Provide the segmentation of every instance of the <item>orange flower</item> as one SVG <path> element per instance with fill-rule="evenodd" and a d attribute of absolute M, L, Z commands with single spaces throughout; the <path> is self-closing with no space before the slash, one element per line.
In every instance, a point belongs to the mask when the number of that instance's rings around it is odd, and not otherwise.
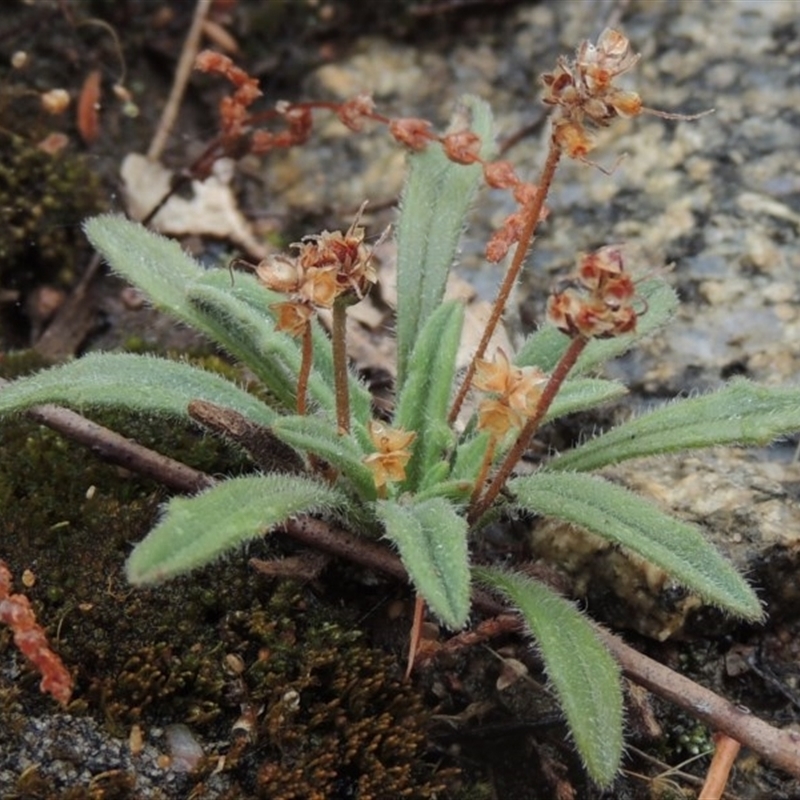
<path fill-rule="evenodd" d="M 521 427 L 526 419 L 535 412 L 547 376 L 540 369 L 533 367 L 520 368 L 512 366 L 503 349 L 498 349 L 494 362 L 478 359 L 473 385 L 479 390 L 499 395 L 497 398 L 484 400 L 480 405 L 478 411 L 478 427 L 483 430 L 487 430 L 497 437 L 502 437 L 509 429 Z"/>
<path fill-rule="evenodd" d="M 336 267 L 317 268 L 313 267 L 305 271 L 303 283 L 298 293 L 300 298 L 318 308 L 331 308 L 334 300 L 339 293 L 337 281 Z"/>
<path fill-rule="evenodd" d="M 364 458 L 364 462 L 372 471 L 376 487 L 381 489 L 390 481 L 397 482 L 405 479 L 405 468 L 412 455 L 411 451 L 407 449 L 416 438 L 416 433 L 388 427 L 384 423 L 372 420 L 369 425 L 369 434 L 378 452 L 369 455 Z"/>
<path fill-rule="evenodd" d="M 285 332 L 293 336 L 299 336 L 303 334 L 313 314 L 313 309 L 309 304 L 299 301 L 285 301 L 287 302 L 277 303 L 270 306 L 277 316 L 276 330 Z"/>
<path fill-rule="evenodd" d="M 488 399 L 481 402 L 478 409 L 478 429 L 487 431 L 496 439 L 502 438 L 509 430 L 520 428 L 524 421 L 519 413 L 511 408 L 507 403 L 497 399 Z"/>

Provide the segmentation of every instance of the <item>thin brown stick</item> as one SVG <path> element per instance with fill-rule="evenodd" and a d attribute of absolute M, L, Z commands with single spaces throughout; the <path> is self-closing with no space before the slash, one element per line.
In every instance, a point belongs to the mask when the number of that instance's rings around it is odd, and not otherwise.
<path fill-rule="evenodd" d="M 478 347 L 472 358 L 463 381 L 453 402 L 448 419 L 451 424 L 456 420 L 477 368 L 477 363 L 484 355 L 490 341 L 501 318 L 514 285 L 521 270 L 544 206 L 544 202 L 554 177 L 561 155 L 561 148 L 551 139 L 547 157 L 538 180 L 537 189 L 532 202 L 526 210 L 526 221 L 519 238 L 510 267 L 506 273 L 493 305 L 491 314 L 484 330 Z"/>
<path fill-rule="evenodd" d="M 93 453 L 102 459 L 153 479 L 174 490 L 187 493 L 194 493 L 214 485 L 215 481 L 212 477 L 181 462 L 167 457 L 122 436 L 68 409 L 49 404 L 35 407 L 26 412 L 28 417 L 91 449 Z M 7 382 L 0 380 L 0 388 Z"/>
<path fill-rule="evenodd" d="M 36 352 L 50 360 L 56 361 L 74 355 L 95 323 L 97 312 L 96 304 L 92 302 L 90 294 L 93 282 L 102 265 L 102 258 L 98 253 L 94 253 L 79 280 L 64 303 L 34 345 Z"/>
<path fill-rule="evenodd" d="M 297 414 L 303 416 L 306 412 L 308 383 L 310 374 L 313 356 L 313 346 L 312 329 L 310 321 L 307 321 L 302 334 L 302 346 L 301 363 L 298 378 L 296 404 Z"/>
<path fill-rule="evenodd" d="M 596 631 L 620 664 L 625 674 L 636 683 L 648 689 L 662 698 L 675 704 L 710 727 L 722 732 L 758 753 L 771 763 L 800 779 L 800 733 L 790 730 L 781 730 L 756 717 L 745 708 L 734 704 L 698 684 L 628 646 L 616 636 L 598 626 Z"/>
<path fill-rule="evenodd" d="M 714 755 L 701 791 L 698 800 L 721 800 L 732 768 L 741 747 L 740 742 L 724 734 L 714 734 L 715 748 Z"/>
<path fill-rule="evenodd" d="M 419 647 L 422 631 L 425 608 L 425 602 L 421 595 L 417 594 L 415 598 L 414 610 L 411 630 L 409 636 L 409 649 L 406 670 L 404 676 L 404 680 L 409 680 L 413 671 Z"/>
<path fill-rule="evenodd" d="M 162 154 L 179 111 L 180 106 L 194 63 L 199 47 L 202 34 L 203 23 L 208 14 L 212 0 L 198 0 L 190 28 L 183 46 L 180 58 L 176 69 L 172 87 L 157 128 L 148 150 L 147 155 L 150 160 L 157 161 Z"/>
<path fill-rule="evenodd" d="M 343 435 L 348 433 L 350 428 L 349 375 L 347 362 L 346 319 L 346 311 L 347 307 L 343 297 L 334 302 L 332 312 L 332 351 L 334 374 L 336 405 L 337 422 L 339 433 Z"/>
<path fill-rule="evenodd" d="M 627 645 L 619 637 L 596 625 L 598 635 L 620 664 L 625 675 L 638 684 L 677 706 L 714 729 L 724 733 L 748 747 L 773 765 L 800 779 L 800 733 L 776 728 L 751 714 L 747 709 L 734 704 Z M 341 557 L 405 582 L 409 579 L 399 557 L 380 544 L 336 529 L 323 521 L 310 518 L 300 518 L 288 522 L 282 530 L 295 540 L 335 556 Z M 473 607 L 486 615 L 510 615 L 511 611 L 481 589 L 472 592 Z M 98 453 L 103 451 L 107 431 L 98 434 L 91 422 L 82 442 Z M 142 447 L 120 436 L 118 457 L 130 468 L 135 468 L 136 460 L 127 454 Z M 192 491 L 213 484 L 214 480 L 210 475 L 180 465 L 197 479 L 187 490 Z M 498 631 L 522 630 L 523 625 L 519 617 L 503 617 Z M 167 484 L 177 488 L 178 481 L 170 481 L 171 470 L 164 473 Z M 59 428 L 69 437 L 73 437 L 72 428 Z M 50 414 L 46 411 L 42 421 L 50 425 Z M 152 472 L 151 476 L 161 480 L 162 476 Z"/>
<path fill-rule="evenodd" d="M 528 420 L 500 466 L 491 483 L 481 499 L 471 507 L 467 519 L 470 524 L 476 522 L 488 509 L 503 488 L 509 476 L 524 454 L 568 374 L 588 342 L 586 338 L 580 336 L 573 339 L 552 373 L 540 397 L 534 413 Z"/>

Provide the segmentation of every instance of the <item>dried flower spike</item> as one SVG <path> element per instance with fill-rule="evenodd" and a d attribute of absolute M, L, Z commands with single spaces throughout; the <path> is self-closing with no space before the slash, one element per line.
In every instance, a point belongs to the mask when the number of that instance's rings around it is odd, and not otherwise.
<path fill-rule="evenodd" d="M 642 110 L 642 102 L 637 94 L 616 88 L 613 84 L 615 78 L 631 69 L 639 61 L 639 55 L 631 52 L 629 40 L 622 34 L 612 29 L 605 29 L 600 35 L 596 46 L 587 41 L 580 45 L 573 60 L 560 58 L 554 71 L 544 74 L 541 79 L 545 87 L 543 103 L 560 107 L 560 116 L 553 121 L 553 138 L 556 144 L 572 158 L 583 158 L 593 147 L 593 139 L 589 127 L 607 127 L 615 118 L 637 116 Z"/>

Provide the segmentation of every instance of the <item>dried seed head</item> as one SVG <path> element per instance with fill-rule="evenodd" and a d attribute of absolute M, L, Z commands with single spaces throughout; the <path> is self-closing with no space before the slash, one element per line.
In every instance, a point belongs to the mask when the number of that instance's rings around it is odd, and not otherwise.
<path fill-rule="evenodd" d="M 587 127 L 607 127 L 616 117 L 632 117 L 642 112 L 642 101 L 636 93 L 619 89 L 614 86 L 614 79 L 632 68 L 639 61 L 639 55 L 631 52 L 629 40 L 623 34 L 608 28 L 600 35 L 596 46 L 585 40 L 580 46 L 573 61 L 560 58 L 555 69 L 541 77 L 545 90 L 543 102 L 560 108 L 560 116 L 554 120 L 553 141 L 572 158 L 583 158 L 593 148 L 593 140 Z"/>
<path fill-rule="evenodd" d="M 371 96 L 367 94 L 360 94 L 342 104 L 337 111 L 337 115 L 341 122 L 352 131 L 358 132 L 362 130 L 365 122 L 370 116 L 374 112 L 375 104 Z"/>
<path fill-rule="evenodd" d="M 402 118 L 400 119 L 392 120 L 389 125 L 389 130 L 392 136 L 398 141 L 414 151 L 421 151 L 425 149 L 431 140 L 435 138 L 430 131 L 431 123 L 426 120 L 417 118 Z"/>
<path fill-rule="evenodd" d="M 636 330 L 637 313 L 634 307 L 635 298 L 635 285 L 630 275 L 625 271 L 621 252 L 618 247 L 610 246 L 582 256 L 576 273 L 559 283 L 549 300 L 547 314 L 551 323 L 570 336 L 583 336 L 587 338 L 609 338 Z"/>

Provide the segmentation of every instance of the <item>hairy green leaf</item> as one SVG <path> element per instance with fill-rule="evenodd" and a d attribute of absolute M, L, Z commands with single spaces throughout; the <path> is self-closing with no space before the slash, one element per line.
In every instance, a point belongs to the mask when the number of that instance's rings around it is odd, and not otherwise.
<path fill-rule="evenodd" d="M 402 561 L 416 589 L 439 619 L 451 629 L 459 629 L 466 623 L 470 606 L 470 580 L 467 543 L 467 525 L 465 519 L 457 513 L 452 504 L 441 498 L 431 498 L 407 507 L 393 501 L 378 501 L 376 511 L 385 526 L 386 536 L 398 547 Z"/>
<path fill-rule="evenodd" d="M 41 403 L 57 403 L 81 410 L 95 408 L 112 408 L 189 419 L 188 405 L 192 400 L 199 399 L 236 410 L 257 424 L 268 425 L 275 419 L 275 412 L 255 397 L 221 376 L 183 363 L 145 355 L 130 354 L 97 353 L 87 355 L 69 363 L 53 367 L 13 382 L 0 391 L 0 414 L 17 412 Z"/>
<path fill-rule="evenodd" d="M 558 392 L 545 417 L 545 422 L 573 413 L 590 409 L 607 402 L 618 399 L 626 394 L 628 390 L 623 384 L 610 380 L 591 378 L 574 378 L 564 382 Z"/>
<path fill-rule="evenodd" d="M 305 513 L 335 513 L 345 505 L 342 496 L 336 491 L 315 480 L 300 476 L 272 474 L 229 479 L 191 498 L 175 497 L 167 504 L 163 518 L 157 525 L 134 549 L 128 560 L 126 569 L 128 580 L 135 585 L 154 583 L 179 575 L 212 562 L 225 552 L 259 536 L 294 515 Z"/>
<path fill-rule="evenodd" d="M 466 480 L 472 482 L 476 481 L 483 461 L 484 455 L 490 443 L 491 435 L 484 431 L 476 432 L 472 431 L 466 439 L 459 443 L 456 450 L 454 462 L 450 477 L 457 480 Z"/>
<path fill-rule="evenodd" d="M 727 560 L 708 542 L 699 528 L 664 513 L 632 492 L 598 477 L 579 473 L 540 473 L 511 480 L 507 486 L 521 508 L 578 525 L 606 539 L 615 542 L 663 570 L 708 602 L 749 620 L 760 620 L 763 615 L 761 604 L 752 589 Z"/>
<path fill-rule="evenodd" d="M 452 443 L 452 434 L 447 421 L 448 406 L 455 373 L 455 362 L 464 316 L 463 306 L 454 300 L 440 306 L 429 318 L 417 341 L 409 363 L 408 377 L 398 397 L 394 425 L 408 431 L 415 431 L 417 436 L 413 444 L 413 454 L 407 466 L 403 488 L 409 492 L 423 487 L 423 482 L 430 469 L 442 459 L 446 447 Z"/>
<path fill-rule="evenodd" d="M 365 500 L 374 500 L 377 495 L 372 471 L 363 463 L 364 452 L 352 436 L 340 435 L 334 425 L 328 420 L 307 416 L 292 416 L 278 418 L 272 425 L 270 429 L 278 438 L 299 450 L 319 456 L 345 475 L 352 483 L 359 496 Z"/>
<path fill-rule="evenodd" d="M 674 291 L 663 280 L 647 280 L 637 285 L 637 295 L 646 305 L 646 312 L 639 315 L 636 332 L 608 339 L 594 339 L 587 345 L 572 371 L 573 376 L 585 373 L 626 352 L 637 342 L 665 325 L 674 314 L 678 304 L 678 298 Z M 527 338 L 515 359 L 516 366 L 537 366 L 547 372 L 552 371 L 570 343 L 570 338 L 548 323 Z"/>
<path fill-rule="evenodd" d="M 201 277 L 205 271 L 201 265 L 182 250 L 177 242 L 148 230 L 143 226 L 120 215 L 106 214 L 86 220 L 84 230 L 91 243 L 106 259 L 114 271 L 142 290 L 156 307 L 190 324 L 195 325 L 195 316 L 184 294 L 186 285 Z"/>
<path fill-rule="evenodd" d="M 401 198 L 401 213 L 397 226 L 398 255 L 397 274 L 397 317 L 398 387 L 402 388 L 406 380 L 408 363 L 418 334 L 429 317 L 441 303 L 449 270 L 453 263 L 458 242 L 465 224 L 465 218 L 481 174 L 480 165 L 458 165 L 448 159 L 440 146 L 432 144 L 423 151 L 410 156 L 409 176 Z M 491 112 L 487 103 L 475 97 L 462 97 L 460 114 L 471 117 L 469 128 L 482 139 L 481 158 L 490 159 L 494 149 Z"/>
<path fill-rule="evenodd" d="M 612 784 L 619 767 L 623 744 L 623 704 L 619 667 L 596 635 L 587 619 L 569 602 L 540 583 L 515 573 L 482 567 L 473 570 L 476 579 L 503 594 L 521 613 L 537 643 L 548 675 L 563 709 L 577 748 L 592 779 L 602 787 Z"/>
<path fill-rule="evenodd" d="M 766 444 L 780 436 L 800 431 L 800 388 L 771 387 L 759 386 L 743 379 L 734 379 L 722 389 L 700 397 L 678 400 L 623 424 L 560 455 L 547 465 L 547 470 L 588 471 L 633 458 L 719 445 L 743 445 Z"/>

